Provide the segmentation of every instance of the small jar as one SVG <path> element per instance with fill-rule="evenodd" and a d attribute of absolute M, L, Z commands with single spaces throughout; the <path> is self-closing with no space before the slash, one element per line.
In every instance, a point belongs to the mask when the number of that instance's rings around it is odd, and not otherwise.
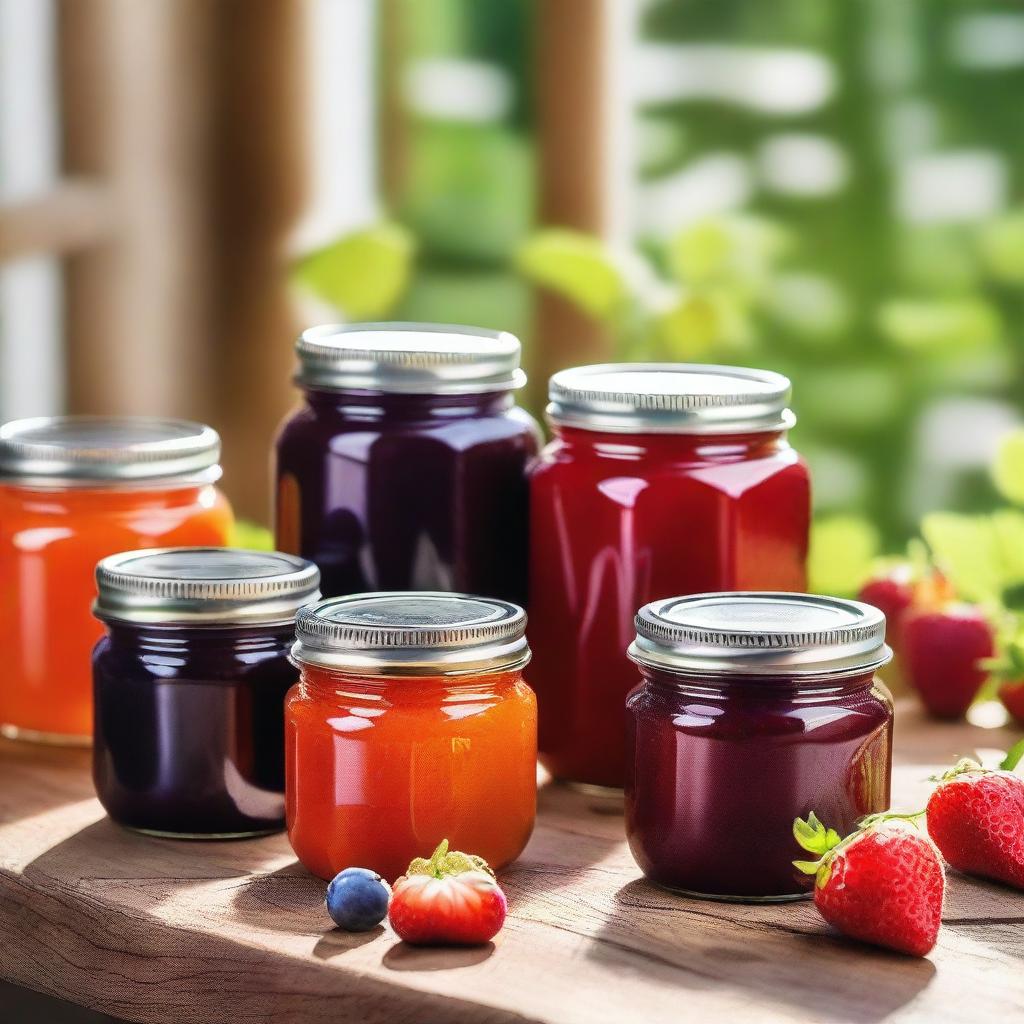
<path fill-rule="evenodd" d="M 288 833 L 298 858 L 311 872 L 327 879 L 350 865 L 369 867 L 391 881 L 401 875 L 416 856 L 427 856 L 446 837 L 453 848 L 484 857 L 496 870 L 514 860 L 525 846 L 533 828 L 536 799 L 536 702 L 521 673 L 531 655 L 524 636 L 525 615 L 519 606 L 491 599 L 433 593 L 382 593 L 329 600 L 299 613 L 293 655 L 303 671 L 286 702 L 286 765 Z"/>
<path fill-rule="evenodd" d="M 528 491 L 525 468 L 540 446 L 539 427 L 513 400 L 513 392 L 524 385 L 519 342 L 512 334 L 462 326 L 407 323 L 325 325 L 304 331 L 297 344 L 304 404 L 283 423 L 276 441 L 275 531 L 277 548 L 309 558 L 321 568 L 323 594 L 335 596 L 373 591 L 416 590 L 480 593 L 523 604 L 526 586 Z"/>
<path fill-rule="evenodd" d="M 609 364 L 568 369 L 551 378 L 548 414 L 555 436 L 531 469 L 530 600 L 532 663 L 528 677 L 540 700 L 540 759 L 556 778 L 591 786 L 622 787 L 625 768 L 622 704 L 636 680 L 627 656 L 636 609 L 653 600 L 679 594 L 742 590 L 804 591 L 810 508 L 808 469 L 786 439 L 795 418 L 788 408 L 790 381 L 777 373 L 747 368 L 680 364 Z"/>
<path fill-rule="evenodd" d="M 92 724 L 90 654 L 103 629 L 91 614 L 96 563 L 118 551 L 174 545 L 219 545 L 227 543 L 234 523 L 229 504 L 213 484 L 220 476 L 220 437 L 209 427 L 184 421 L 141 418 L 66 417 L 19 420 L 0 427 L 0 637 L 6 668 L 0 679 L 0 730 L 5 736 L 60 743 L 89 743 Z"/>
<path fill-rule="evenodd" d="M 284 697 L 299 675 L 289 658 L 297 609 L 319 599 L 317 568 L 310 563 L 287 554 L 218 548 L 182 548 L 121 553 L 103 560 L 97 568 L 98 597 L 94 612 L 107 628 L 94 653 L 95 711 L 94 780 L 100 801 L 114 821 L 139 831 L 170 837 L 229 838 L 277 831 L 284 827 Z"/>
<path fill-rule="evenodd" d="M 640 667 L 643 680 L 627 699 L 627 742 L 626 823 L 630 849 L 645 875 L 659 885 L 694 896 L 745 901 L 778 901 L 805 896 L 813 883 L 791 865 L 801 854 L 792 837 L 793 820 L 813 812 L 827 825 L 845 836 L 860 817 L 889 808 L 893 709 L 891 697 L 874 672 L 892 656 L 884 642 L 885 616 L 871 605 L 831 598 L 779 593 L 704 594 L 654 602 L 640 610 L 629 655 Z"/>

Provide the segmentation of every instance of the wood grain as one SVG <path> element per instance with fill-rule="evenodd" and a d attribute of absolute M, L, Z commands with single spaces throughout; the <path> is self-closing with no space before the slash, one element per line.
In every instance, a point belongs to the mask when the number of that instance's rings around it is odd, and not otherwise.
<path fill-rule="evenodd" d="M 618 806 L 559 787 L 543 787 L 539 825 L 524 857 L 501 877 L 510 901 L 510 920 L 494 944 L 476 951 L 417 950 L 400 943 L 386 927 L 361 937 L 333 930 L 322 909 L 324 885 L 298 867 L 283 836 L 239 842 L 199 843 L 162 841 L 124 832 L 106 819 L 92 794 L 85 752 L 49 750 L 2 742 L 0 750 L 0 977 L 134 1022 L 359 1022 L 532 1021 L 621 1024 L 625 1021 L 979 1021 L 1015 1019 L 1024 1009 L 1024 894 L 951 874 L 941 939 L 932 956 L 919 962 L 854 944 L 829 932 L 810 904 L 762 906 L 719 904 L 677 898 L 645 884 L 625 847 Z M 1009 731 L 929 725 L 909 706 L 900 709 L 897 734 L 896 806 L 909 809 L 922 803 L 932 769 L 973 748 L 1005 748 L 1016 737 Z"/>

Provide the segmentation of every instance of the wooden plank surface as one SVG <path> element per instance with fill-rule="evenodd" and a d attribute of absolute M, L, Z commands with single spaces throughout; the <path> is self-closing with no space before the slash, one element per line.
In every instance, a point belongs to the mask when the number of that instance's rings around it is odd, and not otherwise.
<path fill-rule="evenodd" d="M 85 751 L 49 750 L 3 742 L 0 750 L 0 978 L 134 1021 L 247 1022 L 556 1022 L 803 1021 L 1006 1021 L 1024 1013 L 1024 894 L 950 874 L 943 931 L 932 957 L 918 961 L 863 947 L 829 933 L 810 904 L 762 906 L 719 904 L 676 898 L 644 883 L 626 848 L 617 806 L 554 785 L 542 788 L 539 826 L 523 858 L 501 876 L 511 904 L 507 927 L 489 947 L 464 951 L 412 949 L 383 927 L 367 935 L 348 935 L 330 928 L 322 906 L 324 885 L 298 867 L 283 836 L 238 842 L 166 842 L 125 832 L 106 820 L 93 796 Z M 1004 749 L 1016 736 L 1009 730 L 927 725 L 910 704 L 898 713 L 895 806 L 906 810 L 923 803 L 931 770 L 972 749 Z"/>

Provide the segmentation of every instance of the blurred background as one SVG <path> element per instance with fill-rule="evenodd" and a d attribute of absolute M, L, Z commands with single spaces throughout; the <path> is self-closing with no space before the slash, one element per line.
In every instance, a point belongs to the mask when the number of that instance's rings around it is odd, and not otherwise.
<path fill-rule="evenodd" d="M 999 501 L 988 471 L 998 444 L 1024 410 L 1024 7 L 1010 0 L 153 0 L 0 0 L 0 419 L 64 411 L 178 414 L 211 422 L 225 437 L 225 488 L 245 518 L 268 521 L 268 451 L 275 426 L 297 397 L 291 385 L 293 336 L 306 324 L 333 319 L 427 319 L 507 328 L 522 337 L 531 383 L 524 402 L 541 412 L 547 374 L 564 365 L 610 358 L 707 360 L 770 367 L 791 375 L 799 421 L 793 441 L 811 462 L 823 535 L 838 559 L 901 549 L 928 510 L 985 511 Z"/>

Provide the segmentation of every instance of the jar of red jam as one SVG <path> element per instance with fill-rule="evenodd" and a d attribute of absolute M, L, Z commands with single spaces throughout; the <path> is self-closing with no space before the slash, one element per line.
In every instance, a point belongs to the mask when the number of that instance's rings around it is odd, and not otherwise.
<path fill-rule="evenodd" d="M 289 658 L 297 609 L 319 599 L 318 572 L 312 563 L 287 554 L 218 548 L 183 548 L 127 552 L 103 559 L 96 571 L 99 594 L 94 611 L 107 630 L 94 651 L 95 713 L 94 780 L 100 801 L 115 822 L 161 837 L 226 838 L 276 831 L 284 827 L 284 697 L 299 675 Z"/>
<path fill-rule="evenodd" d="M 302 675 L 286 701 L 287 832 L 298 858 L 311 872 L 327 879 L 348 866 L 367 866 L 391 881 L 401 875 L 414 857 L 427 855 L 446 837 L 454 848 L 482 856 L 496 869 L 514 860 L 525 846 L 533 828 L 536 798 L 536 702 L 521 673 L 530 656 L 524 633 L 526 618 L 520 607 L 493 599 L 436 593 L 380 593 L 328 600 L 299 612 L 294 654 Z"/>
<path fill-rule="evenodd" d="M 230 507 L 213 483 L 220 478 L 220 439 L 212 428 L 184 421 L 141 418 L 68 417 L 19 420 L 0 427 L 0 648 L 4 652 L 5 670 L 0 677 L 0 730 L 5 736 L 65 743 L 89 743 L 92 726 L 91 652 L 103 629 L 91 613 L 95 566 L 100 559 L 120 551 L 172 545 L 221 545 L 228 542 L 233 523 Z"/>
<path fill-rule="evenodd" d="M 540 447 L 539 428 L 513 401 L 512 393 L 526 382 L 519 365 L 521 345 L 513 335 L 474 328 L 431 324 L 383 323 L 321 326 L 304 332 L 297 344 L 300 367 L 297 382 L 306 395 L 303 406 L 283 423 L 276 444 L 276 546 L 314 561 L 321 568 L 323 593 L 329 596 L 384 590 L 421 590 L 481 593 L 521 603 L 525 600 L 528 503 L 526 465 Z"/>
<path fill-rule="evenodd" d="M 644 874 L 659 885 L 691 895 L 730 900 L 784 900 L 806 895 L 811 882 L 791 865 L 799 853 L 792 836 L 793 820 L 813 812 L 829 826 L 846 835 L 860 817 L 889 808 L 893 709 L 890 694 L 874 674 L 892 655 L 884 641 L 885 617 L 873 606 L 834 598 L 778 593 L 733 593 L 673 598 L 652 603 L 640 610 L 629 655 L 639 666 L 643 680 L 627 699 L 626 826 L 630 847 Z"/>
<path fill-rule="evenodd" d="M 786 439 L 794 418 L 788 408 L 789 380 L 772 372 L 730 367 L 676 364 L 618 364 L 572 368 L 552 377 L 548 413 L 554 434 L 531 473 L 530 619 L 534 660 L 528 676 L 540 699 L 540 758 L 556 778 L 603 787 L 622 787 L 624 771 L 623 702 L 636 679 L 626 655 L 636 609 L 649 601 L 678 594 L 747 589 L 804 590 L 810 509 L 808 470 Z"/>

